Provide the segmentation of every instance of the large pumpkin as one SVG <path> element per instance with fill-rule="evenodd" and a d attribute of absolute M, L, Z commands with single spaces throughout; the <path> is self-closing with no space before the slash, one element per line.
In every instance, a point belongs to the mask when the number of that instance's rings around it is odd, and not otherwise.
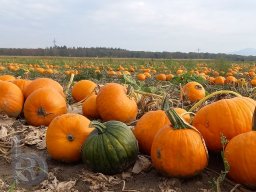
<path fill-rule="evenodd" d="M 199 100 L 205 97 L 205 90 L 204 88 L 200 83 L 196 82 L 191 82 L 187 83 L 187 84 L 183 86 L 183 90 L 182 90 L 184 95 L 189 101 L 194 102 Z"/>
<path fill-rule="evenodd" d="M 237 97 L 230 99 L 223 99 L 205 106 L 200 109 L 196 114 L 193 121 L 193 126 L 199 130 L 203 136 L 209 149 L 214 151 L 218 151 L 222 149 L 221 140 L 221 135 L 223 134 L 229 140 L 239 134 L 250 131 L 252 126 L 252 118 L 254 109 L 256 105 L 256 101 L 250 98 L 246 97 Z"/>
<path fill-rule="evenodd" d="M 53 159 L 62 161 L 67 162 L 71 162 L 78 161 L 81 157 L 81 149 L 82 145 L 88 136 L 94 129 L 89 127 L 90 120 L 83 116 L 78 114 L 64 114 L 53 119 L 47 129 L 46 136 L 46 140 L 47 150 L 49 154 Z"/>
<path fill-rule="evenodd" d="M 98 85 L 93 82 L 89 80 L 81 80 L 74 84 L 73 88 L 72 89 L 72 96 L 76 101 L 80 101 L 84 99 L 93 94 L 95 94 L 94 91 L 97 86 Z"/>
<path fill-rule="evenodd" d="M 138 146 L 137 141 L 135 137 L 129 127 L 125 124 L 121 122 L 117 121 L 109 121 L 104 123 L 94 122 L 91 124 L 96 128 L 86 140 L 82 147 L 82 158 L 83 162 L 95 172 L 100 172 L 106 174 L 114 174 L 119 173 L 123 171 L 133 164 L 136 160 L 138 152 Z"/>
<path fill-rule="evenodd" d="M 156 134 L 159 130 L 170 122 L 168 118 L 163 110 L 159 110 L 155 111 L 150 111 L 146 113 L 140 118 L 136 124 L 136 125 L 133 130 L 133 132 L 138 141 L 140 151 L 148 155 L 150 155 L 151 151 L 151 148 L 153 140 Z"/>
<path fill-rule="evenodd" d="M 10 82 L 6 81 L 0 81 L 0 112 L 6 113 L 8 116 L 12 117 L 16 117 L 21 113 L 23 106 L 24 99 L 23 95 L 21 91 L 17 86 Z"/>
<path fill-rule="evenodd" d="M 27 86 L 26 87 L 26 88 L 24 92 L 25 99 L 26 98 L 33 92 L 38 89 L 43 88 L 50 88 L 54 89 L 60 93 L 60 94 L 64 96 L 63 89 L 63 88 L 58 82 L 53 80 L 54 79 L 46 78 L 38 78 L 34 80 Z"/>
<path fill-rule="evenodd" d="M 236 182 L 242 184 L 246 185 L 250 187 L 256 188 L 256 160 L 255 156 L 256 152 L 256 131 L 251 131 L 239 135 L 231 139 L 229 143 L 227 145 L 225 149 L 224 155 L 230 167 L 230 169 L 228 173 L 228 176 Z"/>
<path fill-rule="evenodd" d="M 166 112 L 168 117 L 171 122 L 171 125 L 168 125 L 159 130 L 154 139 L 151 150 L 151 157 L 153 166 L 160 172 L 165 175 L 173 177 L 188 177 L 196 175 L 200 172 L 207 166 L 208 162 L 208 153 L 203 139 L 199 132 L 195 128 L 188 124 L 182 119 L 177 114 L 174 109 L 169 109 L 171 110 Z"/>
<path fill-rule="evenodd" d="M 101 88 L 98 94 L 96 101 L 97 109 L 101 118 L 105 121 L 112 120 L 122 121 L 123 122 L 128 123 L 136 119 L 138 109 L 136 101 L 134 99 L 130 99 L 127 95 L 127 91 L 125 87 L 119 84 L 115 83 L 108 83 Z"/>
<path fill-rule="evenodd" d="M 57 116 L 58 116 L 67 112 L 67 108 L 66 101 L 62 95 L 54 89 L 48 88 L 40 88 L 32 93 L 26 100 L 24 106 L 24 115 L 27 122 L 27 123 L 35 126 L 44 125 L 48 126 L 53 119 Z"/>

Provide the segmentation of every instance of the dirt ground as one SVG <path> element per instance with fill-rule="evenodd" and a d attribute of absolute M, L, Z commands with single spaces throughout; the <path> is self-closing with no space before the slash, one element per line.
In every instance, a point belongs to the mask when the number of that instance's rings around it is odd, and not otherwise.
<path fill-rule="evenodd" d="M 224 169 L 220 154 L 214 153 L 210 153 L 209 163 L 207 168 L 200 174 L 192 178 L 183 179 L 169 178 L 162 176 L 150 165 L 150 158 L 140 155 L 134 167 L 121 174 L 110 176 L 92 172 L 81 162 L 70 164 L 62 163 L 51 159 L 47 154 L 44 143 L 45 135 L 45 127 L 37 128 L 24 125 L 22 121 L 18 121 L 1 116 L 0 121 L 0 179 L 0 191 L 41 191 L 46 192 L 59 191 L 57 192 L 72 191 L 80 192 L 89 191 L 128 191 L 132 192 L 139 191 L 146 191 L 152 192 L 156 191 L 167 192 L 200 192 L 217 191 L 213 184 L 211 184 L 219 175 L 220 171 Z M 34 171 L 37 173 L 45 173 L 45 180 L 32 186 L 28 183 L 24 184 L 18 183 L 15 187 L 14 176 L 17 172 L 14 173 L 14 166 L 17 161 L 13 160 L 14 151 L 10 149 L 9 136 L 14 134 L 19 135 L 22 147 L 18 147 L 16 158 L 20 156 L 29 157 L 33 154 L 46 163 L 47 169 Z M 220 186 L 221 191 L 246 192 L 253 191 L 234 183 L 228 179 L 225 179 Z M 20 166 L 25 166 L 21 164 Z"/>

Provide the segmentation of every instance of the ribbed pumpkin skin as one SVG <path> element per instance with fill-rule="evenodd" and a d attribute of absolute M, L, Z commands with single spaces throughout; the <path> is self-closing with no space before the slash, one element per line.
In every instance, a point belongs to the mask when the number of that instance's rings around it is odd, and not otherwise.
<path fill-rule="evenodd" d="M 14 76 L 10 75 L 1 75 L 0 78 L 0 80 L 5 81 L 12 81 L 16 79 Z"/>
<path fill-rule="evenodd" d="M 138 112 L 138 109 L 136 101 L 131 99 L 126 95 L 126 91 L 125 87 L 119 84 L 115 83 L 108 83 L 102 87 L 99 92 L 97 96 L 96 102 L 97 110 L 101 118 L 105 121 L 114 120 L 121 121 L 127 123 L 131 122 L 131 121 L 135 120 Z"/>
<path fill-rule="evenodd" d="M 67 108 L 66 101 L 63 96 L 59 94 L 60 93 L 55 90 L 50 88 L 40 88 L 29 95 L 29 96 L 26 100 L 24 106 L 24 114 L 25 118 L 28 123 L 28 124 L 36 126 L 43 125 L 44 125 L 48 126 L 53 119 L 57 116 L 64 114 L 67 112 Z"/>
<path fill-rule="evenodd" d="M 133 132 L 138 141 L 140 151 L 150 156 L 152 143 L 155 136 L 160 129 L 169 123 L 170 125 L 170 122 L 166 115 L 164 111 L 160 110 L 156 110 L 158 111 L 150 111 L 144 114 L 138 121 L 136 125 L 133 130 Z"/>
<path fill-rule="evenodd" d="M 255 189 L 256 187 L 256 154 L 256 131 L 249 131 L 251 132 L 244 133 L 237 136 L 230 140 L 225 149 L 225 151 L 224 155 L 230 166 L 230 171 L 228 172 L 228 176 L 236 182 L 242 184 L 246 185 Z"/>
<path fill-rule="evenodd" d="M 6 81 L 0 81 L 0 112 L 3 112 L 7 114 L 8 116 L 13 117 L 17 117 L 21 112 L 23 107 L 24 99 L 23 95 L 21 91 L 17 86 L 10 82 Z"/>
<path fill-rule="evenodd" d="M 172 130 L 172 127 L 167 125 L 158 132 L 154 139 L 151 150 L 151 156 L 152 162 L 155 168 L 163 174 L 168 176 L 175 177 L 190 177 L 195 175 L 202 171 L 206 167 L 208 163 L 208 159 L 205 147 L 202 141 L 202 139 L 199 133 L 192 129 L 188 129 Z"/>
<path fill-rule="evenodd" d="M 204 138 L 208 149 L 215 151 L 221 151 L 222 147 L 220 140 L 222 134 L 229 140 L 239 134 L 246 132 L 251 131 L 252 127 L 252 120 L 254 109 L 256 105 L 256 101 L 247 97 L 237 97 L 230 99 L 223 99 L 216 102 L 210 104 L 201 108 L 196 114 L 193 121 L 193 126 L 195 127 L 200 131 Z"/>
<path fill-rule="evenodd" d="M 86 140 L 82 147 L 82 158 L 83 162 L 95 172 L 100 172 L 104 174 L 114 174 L 119 173 L 123 171 L 133 164 L 136 160 L 138 152 L 138 146 L 137 141 L 135 137 L 129 127 L 125 124 L 121 122 L 117 121 L 110 121 L 103 123 L 106 128 L 102 134 L 98 130 L 94 130 Z"/>
<path fill-rule="evenodd" d="M 59 92 L 62 96 L 64 96 L 63 89 L 63 88 L 58 82 L 53 80 L 54 79 L 46 78 L 38 78 L 34 80 L 25 88 L 24 95 L 26 99 L 30 94 L 36 90 L 41 88 L 45 88 L 45 87 L 54 89 Z"/>
<path fill-rule="evenodd" d="M 48 128 L 46 134 L 46 140 L 47 150 L 49 154 L 53 159 L 62 161 L 67 162 L 74 162 L 80 160 L 81 156 L 81 149 L 82 145 L 90 133 L 95 129 L 89 128 L 90 120 L 83 116 L 78 114 L 72 114 L 64 114 L 53 119 Z M 72 136 L 73 140 L 69 140 L 68 136 Z"/>
<path fill-rule="evenodd" d="M 21 79 L 16 79 L 13 81 L 11 82 L 18 86 L 21 90 L 24 96 L 25 93 L 25 90 L 28 85 L 32 82 L 31 80 Z"/>

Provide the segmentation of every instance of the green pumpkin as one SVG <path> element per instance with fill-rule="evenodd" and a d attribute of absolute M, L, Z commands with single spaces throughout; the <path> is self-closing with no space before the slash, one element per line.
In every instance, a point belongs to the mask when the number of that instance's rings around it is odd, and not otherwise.
<path fill-rule="evenodd" d="M 96 121 L 92 121 L 92 125 L 96 128 L 89 136 L 84 143 L 82 147 L 82 159 L 85 164 L 95 172 L 100 172 L 104 174 L 114 174 L 119 173 L 123 171 L 132 165 L 136 160 L 139 150 L 137 141 L 130 128 L 125 124 L 121 122 L 117 121 L 109 121 L 104 123 L 100 123 Z"/>

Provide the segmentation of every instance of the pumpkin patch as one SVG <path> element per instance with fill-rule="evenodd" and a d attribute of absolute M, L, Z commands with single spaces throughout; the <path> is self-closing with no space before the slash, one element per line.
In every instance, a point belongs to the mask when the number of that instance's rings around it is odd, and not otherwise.
<path fill-rule="evenodd" d="M 41 173 L 40 168 L 44 165 L 46 176 L 38 188 L 42 189 L 46 183 L 57 191 L 69 186 L 81 187 L 86 191 L 213 191 L 218 188 L 224 191 L 245 190 L 243 189 L 255 190 L 256 184 L 254 169 L 255 132 L 252 128 L 253 124 L 253 113 L 256 106 L 255 81 L 255 67 L 252 63 L 227 61 L 220 66 L 217 60 L 189 60 L 135 59 L 71 58 L 52 58 L 28 58 L 24 60 L 20 58 L 6 59 L 0 58 L 0 170 L 6 170 L 6 177 L 0 172 L 0 192 L 2 184 L 2 179 L 9 178 L 8 171 L 28 165 L 25 161 L 19 162 L 20 158 L 31 159 L 32 165 L 38 163 L 39 169 L 32 169 L 37 173 Z M 30 172 L 23 173 L 19 168 L 19 172 L 27 176 Z M 34 152 L 39 156 L 31 155 L 30 151 Z M 16 151 L 21 157 L 15 156 Z M 164 105 L 167 100 L 170 105 Z M 17 150 L 12 149 L 17 146 Z"/>

